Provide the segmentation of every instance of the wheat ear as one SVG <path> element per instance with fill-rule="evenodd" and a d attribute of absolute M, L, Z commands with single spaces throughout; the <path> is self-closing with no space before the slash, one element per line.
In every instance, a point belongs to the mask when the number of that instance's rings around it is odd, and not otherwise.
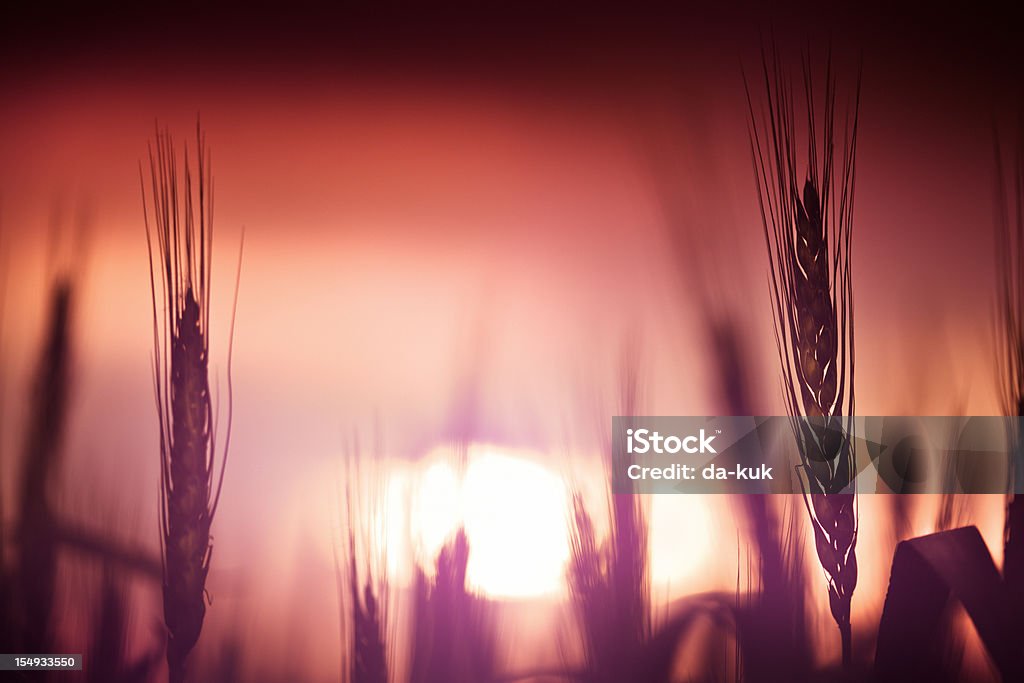
<path fill-rule="evenodd" d="M 804 65 L 807 134 L 806 171 L 802 178 L 798 174 L 796 121 L 792 88 L 776 53 L 763 57 L 762 63 L 768 113 L 757 116 L 747 88 L 751 124 L 750 137 L 762 221 L 770 264 L 770 289 L 775 321 L 775 331 L 788 408 L 797 441 L 805 503 L 813 528 L 817 553 L 828 582 L 831 613 L 841 632 L 843 665 L 851 662 L 851 600 L 857 581 L 856 545 L 858 525 L 855 493 L 848 490 L 853 473 L 854 357 L 853 296 L 851 272 L 851 247 L 859 91 L 859 79 L 851 117 L 847 121 L 842 159 L 835 159 L 836 83 L 829 66 L 826 77 L 820 151 L 809 60 Z"/>
<path fill-rule="evenodd" d="M 197 126 L 197 176 L 194 184 L 187 148 L 183 154 L 184 180 L 180 186 L 173 142 L 168 132 L 159 132 L 149 154 L 149 174 L 152 203 L 152 223 L 146 203 L 146 187 L 143 179 L 143 205 L 150 262 L 154 336 L 154 381 L 159 423 L 161 474 L 161 532 L 164 617 L 168 635 L 167 656 L 170 683 L 183 682 L 187 657 L 199 638 L 205 613 L 205 585 L 212 554 L 210 529 L 219 496 L 230 435 L 230 376 L 228 420 L 219 478 L 215 476 L 217 444 L 208 370 L 211 256 L 213 241 L 213 186 L 209 171 L 210 161 L 203 137 Z"/>

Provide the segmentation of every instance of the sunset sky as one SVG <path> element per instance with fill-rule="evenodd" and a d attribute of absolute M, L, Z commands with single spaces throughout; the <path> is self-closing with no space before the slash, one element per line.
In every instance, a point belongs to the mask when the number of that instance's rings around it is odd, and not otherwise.
<path fill-rule="evenodd" d="M 249 585 L 282 602 L 305 582 L 328 591 L 309 606 L 324 627 L 336 624 L 331 528 L 338 523 L 342 453 L 353 432 L 370 451 L 377 429 L 395 471 L 412 471 L 469 422 L 474 440 L 540 465 L 561 485 L 600 451 L 592 429 L 613 413 L 621 345 L 634 337 L 642 350 L 647 414 L 699 415 L 723 411 L 707 354 L 700 300 L 736 320 L 749 353 L 758 413 L 781 414 L 764 245 L 749 154 L 743 72 L 759 93 L 759 26 L 797 59 L 805 40 L 819 56 L 831 42 L 843 92 L 850 93 L 864 60 L 854 245 L 858 413 L 867 414 L 997 413 L 991 333 L 993 304 L 993 120 L 1006 134 L 1021 77 L 1011 61 L 1011 29 L 979 16 L 855 13 L 811 18 L 799 9 L 774 12 L 734 9 L 632 18 L 520 12 L 484 16 L 479 31 L 461 14 L 331 17 L 290 6 L 189 19 L 189 12 L 20 17 L 0 30 L 0 257 L 6 268 L 2 342 L 3 450 L 17 453 L 25 408 L 22 395 L 36 359 L 53 265 L 73 261 L 82 271 L 75 315 L 73 408 L 65 465 L 64 505 L 99 524 L 110 519 L 156 551 L 157 432 L 151 380 L 151 310 L 139 173 L 158 124 L 192 150 L 198 116 L 212 153 L 216 200 L 212 359 L 224 395 L 227 336 L 240 236 L 246 231 L 234 347 L 234 441 L 218 518 L 211 592 L 224 601 L 210 611 L 211 630 L 243 613 Z M 693 587 L 728 586 L 735 574 L 735 539 L 730 530 L 717 540 L 732 565 L 709 566 Z M 868 609 L 879 609 L 887 559 L 881 552 L 862 585 Z M 713 500 L 693 513 L 726 525 L 727 513 Z"/>

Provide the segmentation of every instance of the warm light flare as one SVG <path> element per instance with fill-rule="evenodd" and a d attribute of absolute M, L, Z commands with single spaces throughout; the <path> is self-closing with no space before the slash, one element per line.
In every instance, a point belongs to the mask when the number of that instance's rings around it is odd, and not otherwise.
<path fill-rule="evenodd" d="M 664 587 L 671 584 L 678 588 L 683 588 L 696 572 L 708 562 L 712 541 L 710 530 L 716 527 L 704 495 L 653 495 L 650 516 L 650 529 L 651 579 L 655 586 Z"/>
<path fill-rule="evenodd" d="M 561 588 L 564 568 L 570 552 L 566 525 L 567 500 L 566 491 L 561 478 L 535 462 L 493 449 L 484 449 L 470 462 L 464 481 L 462 500 L 465 527 L 472 551 L 467 572 L 470 585 L 491 596 L 522 597 L 556 592 Z"/>
<path fill-rule="evenodd" d="M 438 553 L 462 526 L 471 547 L 466 579 L 470 589 L 492 597 L 524 598 L 556 593 L 564 586 L 563 575 L 569 552 L 566 518 L 568 500 L 563 479 L 538 463 L 538 455 L 489 445 L 472 445 L 468 449 L 464 473 L 460 473 L 449 450 L 437 449 L 425 458 L 419 476 L 396 468 L 389 476 L 385 499 L 388 523 L 377 531 L 388 559 L 388 570 L 394 580 L 408 582 L 414 562 L 430 576 Z"/>

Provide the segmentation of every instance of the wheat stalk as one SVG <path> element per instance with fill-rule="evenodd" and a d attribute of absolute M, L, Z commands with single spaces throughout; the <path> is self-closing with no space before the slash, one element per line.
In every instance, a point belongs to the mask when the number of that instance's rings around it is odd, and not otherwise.
<path fill-rule="evenodd" d="M 413 596 L 414 604 L 410 669 L 407 680 L 411 683 L 487 683 L 498 679 L 497 633 L 495 615 L 487 600 L 474 594 L 467 584 L 467 572 L 471 548 L 464 528 L 460 527 L 436 556 L 434 577 L 429 578 L 417 567 Z"/>
<path fill-rule="evenodd" d="M 1001 159 L 999 138 L 995 140 L 996 186 L 996 268 L 998 279 L 998 312 L 996 336 L 998 377 L 1002 407 L 1005 415 L 1018 418 L 1024 415 L 1024 115 L 1019 124 L 1019 135 L 1008 174 Z M 1009 498 L 1004 529 L 1004 559 L 1003 574 L 1013 601 L 1018 608 L 1024 608 L 1024 496 L 1019 494 L 1024 468 L 1024 445 L 1021 440 L 1019 419 L 1010 420 L 1008 437 L 1011 457 L 1008 466 L 1008 486 Z"/>
<path fill-rule="evenodd" d="M 835 157 L 836 81 L 827 68 L 820 150 L 809 60 L 804 63 L 804 92 L 806 99 L 807 148 L 803 181 L 798 174 L 797 129 L 792 88 L 775 51 L 761 60 L 768 112 L 757 115 L 747 87 L 752 155 L 762 221 L 770 264 L 770 285 L 778 352 L 782 369 L 787 405 L 797 439 L 805 504 L 812 524 L 818 557 L 827 579 L 831 612 L 841 634 L 843 663 L 851 663 L 851 600 L 857 581 L 856 545 L 858 524 L 855 493 L 847 491 L 853 475 L 854 353 L 853 297 L 850 259 L 852 230 L 859 89 L 859 79 L 851 118 L 847 122 L 842 159 Z"/>
<path fill-rule="evenodd" d="M 352 457 L 347 463 L 345 495 L 346 507 L 347 545 L 336 548 L 335 560 L 341 611 L 341 630 L 343 643 L 342 680 L 347 683 L 388 683 L 390 670 L 395 659 L 393 648 L 395 644 L 389 616 L 392 593 L 387 570 L 388 560 L 386 547 L 376 547 L 375 531 L 386 537 L 388 523 L 383 475 L 372 473 L 365 481 L 361 473 L 362 456 L 357 436 L 353 436 L 349 449 Z M 359 493 L 369 488 L 369 499 L 363 501 Z M 359 550 L 365 554 L 361 576 Z M 383 452 L 378 443 L 376 453 Z M 357 547 L 357 529 L 360 543 Z"/>
<path fill-rule="evenodd" d="M 20 482 L 21 492 L 18 527 L 19 550 L 17 572 L 14 578 L 14 598 L 19 601 L 23 649 L 43 652 L 53 647 L 53 625 L 54 591 L 57 574 L 57 549 L 53 533 L 55 480 L 59 471 L 69 403 L 73 305 L 74 289 L 72 275 L 58 277 L 52 288 L 45 336 L 32 391 L 31 418 L 27 426 Z"/>
<path fill-rule="evenodd" d="M 377 586 L 371 577 L 367 576 L 361 585 L 359 578 L 356 556 L 355 534 L 350 529 L 349 538 L 347 604 L 350 614 L 343 615 L 343 619 L 351 619 L 348 647 L 350 651 L 350 660 L 346 662 L 345 674 L 349 683 L 388 683 L 388 653 L 385 639 L 387 622 L 386 599 L 387 584 L 385 578 Z"/>
<path fill-rule="evenodd" d="M 4 227 L 2 217 L 2 204 L 0 204 L 0 359 L 5 358 L 3 345 L 6 302 L 7 270 L 6 244 L 4 240 Z M 0 373 L 0 519 L 4 514 L 5 507 L 4 498 L 4 483 L 2 479 L 4 470 L 4 445 L 5 426 L 3 417 L 5 413 L 4 408 L 5 384 L 3 380 L 5 371 Z M 6 575 L 6 541 L 5 524 L 0 522 L 0 607 L 7 607 L 6 601 L 8 581 Z M 0 628 L 0 635 L 5 632 Z"/>
<path fill-rule="evenodd" d="M 581 636 L 584 676 L 590 680 L 620 680 L 635 673 L 639 654 L 652 638 L 649 563 L 649 532 L 641 497 L 634 492 L 607 492 L 609 536 L 603 544 L 599 541 L 592 516 L 581 494 L 574 493 L 569 514 L 571 551 L 567 571 L 567 580 L 571 604 Z M 636 338 L 628 338 L 623 346 L 620 369 L 618 415 L 630 417 L 638 415 L 642 393 L 639 345 Z M 612 446 L 606 436 L 602 443 L 606 468 L 611 468 Z"/>
<path fill-rule="evenodd" d="M 218 448 L 208 369 L 211 260 L 213 241 L 213 185 L 209 171 L 210 159 L 202 133 L 197 126 L 196 183 L 193 178 L 187 147 L 183 153 L 184 179 L 180 185 L 174 145 L 169 133 L 157 131 L 155 147 L 149 149 L 149 173 L 153 223 L 147 206 L 145 180 L 142 189 L 152 294 L 154 345 L 154 381 L 159 424 L 161 471 L 161 533 L 164 616 L 168 634 L 167 657 L 170 683 L 184 681 L 186 660 L 199 638 L 205 613 L 205 585 L 212 554 L 210 530 L 220 493 L 229 442 L 231 421 L 230 342 L 228 356 L 228 416 L 219 477 L 214 475 Z"/>

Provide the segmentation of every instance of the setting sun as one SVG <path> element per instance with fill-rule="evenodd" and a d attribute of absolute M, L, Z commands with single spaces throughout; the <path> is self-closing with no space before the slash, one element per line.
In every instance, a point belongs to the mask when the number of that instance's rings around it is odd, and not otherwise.
<path fill-rule="evenodd" d="M 538 463 L 537 455 L 488 445 L 473 445 L 469 449 L 464 473 L 460 474 L 440 449 L 427 458 L 428 465 L 419 477 L 410 479 L 396 473 L 392 477 L 387 501 L 389 521 L 387 537 L 389 568 L 402 574 L 400 565 L 403 560 L 403 499 L 408 501 L 408 526 L 417 563 L 429 574 L 434 560 L 446 542 L 463 526 L 472 551 L 467 569 L 467 584 L 476 591 L 490 596 L 522 598 L 554 593 L 561 589 L 569 548 L 566 524 L 567 500 L 565 487 L 560 477 Z"/>
<path fill-rule="evenodd" d="M 1019 21 L 1008 13 L 837 3 L 790 7 L 775 3 L 671 3 L 655 13 L 500 2 L 421 10 L 263 3 L 191 12 L 138 2 L 128 12 L 13 2 L 0 23 L 0 439 L 0 670 L 46 682 L 110 680 L 119 683 L 469 683 L 579 681 L 1024 681 L 1024 130 Z"/>

